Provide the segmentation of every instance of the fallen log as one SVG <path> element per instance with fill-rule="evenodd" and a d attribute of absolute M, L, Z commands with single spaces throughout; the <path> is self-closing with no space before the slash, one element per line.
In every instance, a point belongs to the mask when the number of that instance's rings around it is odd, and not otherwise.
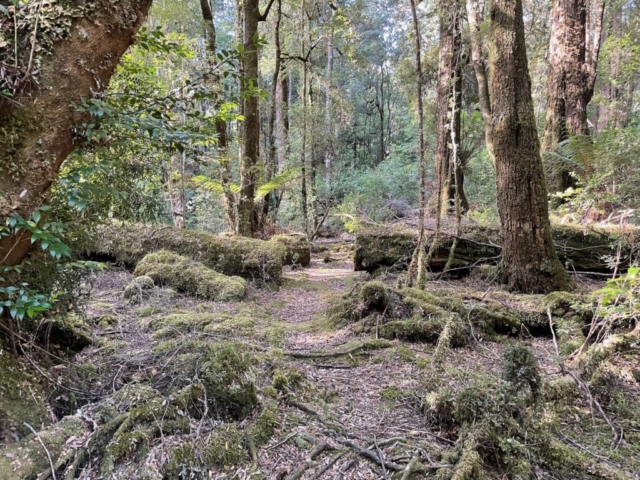
<path fill-rule="evenodd" d="M 622 231 L 618 228 L 592 228 L 584 229 L 576 226 L 554 225 L 552 231 L 558 257 L 568 270 L 582 272 L 611 273 L 617 264 L 619 270 L 625 270 L 632 262 L 638 246 L 638 231 L 628 227 Z M 355 271 L 365 271 L 372 273 L 382 268 L 406 269 L 417 243 L 418 229 L 394 226 L 387 226 L 361 230 L 356 235 L 354 265 Z M 454 256 L 449 266 L 451 270 L 464 271 L 475 265 L 498 263 L 501 252 L 500 228 L 474 225 L 464 225 L 461 234 L 457 236 L 448 230 L 440 233 L 438 245 L 428 264 L 432 271 L 442 271 L 447 263 L 453 241 L 457 239 Z M 427 245 L 431 245 L 435 235 L 435 231 L 427 230 Z"/>
<path fill-rule="evenodd" d="M 114 261 L 128 267 L 133 267 L 148 254 L 161 250 L 167 250 L 200 262 L 209 268 L 229 276 L 239 276 L 251 279 L 259 279 L 269 282 L 279 283 L 281 279 L 283 263 L 286 253 L 286 248 L 281 242 L 260 240 L 243 237 L 217 235 L 202 231 L 179 229 L 164 225 L 155 226 L 125 223 L 114 223 L 107 225 L 99 226 L 94 233 L 74 247 L 81 256 L 102 261 Z"/>

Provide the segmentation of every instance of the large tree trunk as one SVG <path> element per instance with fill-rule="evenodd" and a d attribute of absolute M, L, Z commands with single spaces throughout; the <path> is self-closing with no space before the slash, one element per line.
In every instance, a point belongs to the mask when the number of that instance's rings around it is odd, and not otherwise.
<path fill-rule="evenodd" d="M 325 169 L 325 181 L 327 192 L 330 192 L 332 172 L 332 167 L 334 143 L 333 126 L 331 109 L 332 93 L 332 84 L 334 57 L 334 47 L 333 43 L 334 37 L 334 29 L 332 25 L 327 40 L 327 57 L 326 76 L 325 118 L 326 126 L 325 149 L 324 157 Z M 333 20 L 333 10 L 331 9 L 331 15 L 330 19 Z"/>
<path fill-rule="evenodd" d="M 104 91 L 121 57 L 131 44 L 135 35 L 148 13 L 152 0 L 119 0 L 110 3 L 98 2 L 88 15 L 73 20 L 65 38 L 55 43 L 50 55 L 44 55 L 37 76 L 37 82 L 17 93 L 14 99 L 0 98 L 0 194 L 0 222 L 13 215 L 20 215 L 27 218 L 44 202 L 49 187 L 56 179 L 63 162 L 76 147 L 74 125 L 83 118 L 73 106 Z M 21 240 L 6 236 L 0 243 L 0 265 L 14 265 L 20 262 L 28 252 L 31 244 L 28 238 Z"/>
<path fill-rule="evenodd" d="M 259 105 L 259 97 L 255 95 L 249 95 L 243 99 L 245 122 L 244 120 L 243 153 L 241 160 L 241 175 L 240 196 L 238 207 L 238 233 L 243 236 L 252 237 L 254 228 L 254 203 L 256 175 L 256 170 L 259 159 L 260 126 Z M 244 46 L 243 69 L 244 87 L 247 88 L 251 85 L 257 88 L 258 76 L 258 48 L 254 41 L 258 34 L 258 26 L 260 19 L 259 0 L 244 0 Z"/>
<path fill-rule="evenodd" d="M 604 0 L 599 0 L 596 8 L 593 44 L 589 45 L 587 31 L 591 27 L 588 23 L 588 0 L 555 0 L 552 12 L 551 36 L 549 46 L 549 67 L 547 83 L 547 109 L 545 131 L 542 149 L 553 153 L 559 143 L 573 135 L 589 135 L 587 120 L 587 106 L 592 96 L 600 41 L 601 21 L 604 8 Z M 549 187 L 554 191 L 563 191 L 575 184 L 567 169 L 558 166 L 549 169 L 553 172 L 549 177 Z"/>
<path fill-rule="evenodd" d="M 231 173 L 228 146 L 227 124 L 224 119 L 217 119 L 215 123 L 215 128 L 217 139 L 217 148 L 220 167 L 220 175 L 223 192 L 225 214 L 228 226 L 235 234 L 237 231 L 236 199 L 231 190 Z M 203 21 L 207 44 L 208 61 L 214 71 L 217 63 L 217 36 L 211 8 L 209 0 L 200 0 Z M 215 73 L 212 83 L 215 90 L 221 95 L 223 90 L 220 75 Z M 222 101 L 220 100 L 217 106 L 221 105 Z"/>
<path fill-rule="evenodd" d="M 437 137 L 435 157 L 436 180 L 438 183 L 439 201 L 437 195 L 431 202 L 433 211 L 437 200 L 441 203 L 440 209 L 443 214 L 453 214 L 455 210 L 455 202 L 459 201 L 462 212 L 466 212 L 469 207 L 463 186 L 464 178 L 462 166 L 458 159 L 453 155 L 454 147 L 454 142 L 459 143 L 460 137 L 462 98 L 461 94 L 462 80 L 462 34 L 461 29 L 463 14 L 463 4 L 458 0 L 444 0 L 441 4 L 439 65 L 438 74 L 437 97 Z"/>
<path fill-rule="evenodd" d="M 505 281 L 512 290 L 541 293 L 572 288 L 572 281 L 557 258 L 551 235 L 548 211 L 547 190 L 545 182 L 535 121 L 524 33 L 522 0 L 494 0 L 491 6 L 490 15 L 492 31 L 491 40 L 490 70 L 491 74 L 492 124 L 497 183 L 497 201 L 501 224 L 503 264 L 502 269 Z"/>

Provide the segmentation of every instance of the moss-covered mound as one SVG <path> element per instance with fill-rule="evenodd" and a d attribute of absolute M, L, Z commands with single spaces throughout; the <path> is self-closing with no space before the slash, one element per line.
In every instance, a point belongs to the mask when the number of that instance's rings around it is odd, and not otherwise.
<path fill-rule="evenodd" d="M 226 275 L 279 283 L 281 278 L 285 248 L 280 242 L 259 240 L 242 237 L 228 237 L 200 231 L 179 229 L 169 226 L 152 226 L 137 224 L 114 224 L 99 227 L 83 246 L 77 246 L 85 255 L 100 259 L 111 259 L 128 266 L 134 266 L 148 254 L 164 249 L 200 262 L 209 268 Z"/>
<path fill-rule="evenodd" d="M 151 295 L 155 286 L 155 281 L 150 277 L 145 275 L 141 275 L 133 279 L 133 280 L 130 284 L 125 287 L 123 294 L 124 299 L 133 304 L 141 303 L 144 300 L 148 299 Z"/>
<path fill-rule="evenodd" d="M 536 356 L 523 344 L 516 343 L 507 345 L 502 356 L 500 376 L 473 373 L 469 382 L 448 382 L 445 378 L 460 376 L 469 377 L 470 373 L 446 366 L 446 371 L 437 368 L 432 371 L 428 383 L 428 391 L 422 403 L 422 409 L 431 428 L 438 428 L 443 436 L 457 439 L 452 449 L 440 454 L 442 459 L 454 467 L 439 471 L 435 477 L 441 480 L 472 480 L 496 478 L 526 479 L 533 478 L 567 478 L 621 480 L 631 478 L 631 472 L 625 471 L 608 456 L 597 455 L 583 447 L 583 443 L 590 442 L 594 447 L 595 432 L 582 432 L 584 424 L 602 424 L 601 419 L 589 418 L 591 414 L 577 398 L 579 391 L 575 380 L 565 377 L 544 384 Z M 578 431 L 572 431 L 567 418 L 578 417 L 578 411 L 582 417 L 576 420 Z M 606 448 L 609 454 L 619 447 L 608 444 L 610 439 L 605 428 Z M 581 433 L 588 438 L 576 440 Z"/>
<path fill-rule="evenodd" d="M 162 250 L 158 252 L 147 254 L 137 265 L 134 274 L 138 279 L 146 277 L 151 278 L 155 284 L 171 286 L 180 292 L 209 300 L 225 302 L 242 300 L 245 295 L 246 287 L 246 281 L 239 277 L 229 277 L 188 258 L 166 250 Z"/>
<path fill-rule="evenodd" d="M 631 254 L 637 250 L 637 234 L 635 230 L 623 232 L 602 228 L 585 230 L 581 228 L 567 225 L 554 225 L 552 231 L 559 259 L 569 269 L 578 271 L 611 272 L 610 258 L 616 258 L 620 246 L 620 261 L 623 268 L 629 266 L 633 260 Z M 381 268 L 406 269 L 417 243 L 417 230 L 404 227 L 378 227 L 374 229 L 363 229 L 357 233 L 354 259 L 355 269 L 374 272 Z M 449 268 L 461 268 L 482 263 L 496 263 L 501 252 L 499 227 L 486 227 L 474 225 L 465 225 L 457 242 L 455 254 Z M 443 232 L 429 264 L 430 268 L 435 271 L 442 270 L 447 263 L 451 247 L 455 236 L 448 232 Z M 432 244 L 434 231 L 427 231 L 427 243 Z"/>
<path fill-rule="evenodd" d="M 0 356 L 0 444 L 12 439 L 12 432 L 17 432 L 19 436 L 29 435 L 29 429 L 24 424 L 25 422 L 37 429 L 49 422 L 48 416 L 45 407 L 45 402 L 42 389 L 34 372 L 15 357 L 4 350 Z"/>
<path fill-rule="evenodd" d="M 304 267 L 309 266 L 311 258 L 311 249 L 306 235 L 301 233 L 294 233 L 292 234 L 282 234 L 276 235 L 271 238 L 271 241 L 277 242 L 283 245 L 286 250 L 284 261 L 284 265 L 300 265 Z"/>

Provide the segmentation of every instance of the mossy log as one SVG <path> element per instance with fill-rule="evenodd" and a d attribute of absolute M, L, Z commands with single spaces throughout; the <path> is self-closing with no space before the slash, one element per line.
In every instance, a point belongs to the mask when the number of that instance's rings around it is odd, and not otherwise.
<path fill-rule="evenodd" d="M 282 234 L 273 236 L 270 240 L 280 243 L 285 247 L 286 251 L 283 263 L 286 265 L 299 265 L 305 267 L 310 266 L 311 256 L 311 248 L 306 235 L 301 233 L 295 233 L 291 234 Z"/>
<path fill-rule="evenodd" d="M 144 278 L 152 278 L 152 284 L 167 285 L 175 288 L 180 292 L 209 300 L 224 302 L 242 300 L 245 295 L 246 287 L 246 281 L 239 277 L 231 277 L 224 275 L 188 258 L 165 250 L 146 255 L 137 265 L 134 274 L 138 280 Z"/>
<path fill-rule="evenodd" d="M 611 260 L 618 257 L 618 247 L 620 247 L 620 267 L 625 268 L 629 265 L 636 245 L 635 230 L 627 230 L 621 234 L 618 230 L 599 228 L 590 228 L 586 230 L 575 226 L 558 225 L 551 228 L 558 256 L 567 269 L 577 271 L 607 273 L 611 271 Z M 392 267 L 402 269 L 407 267 L 417 243 L 417 230 L 402 227 L 385 227 L 363 230 L 357 233 L 354 260 L 355 270 L 373 272 L 379 269 Z M 450 268 L 464 268 L 476 264 L 496 263 L 501 253 L 501 242 L 499 229 L 495 227 L 485 227 L 474 225 L 466 225 L 458 239 Z M 438 246 L 428 264 L 433 271 L 442 271 L 448 261 L 452 244 L 456 236 L 449 232 L 441 232 Z M 435 235 L 434 231 L 427 231 L 427 244 L 431 244 Z"/>
<path fill-rule="evenodd" d="M 269 282 L 280 283 L 286 250 L 282 243 L 275 241 L 265 241 L 242 237 L 233 237 L 217 235 L 201 231 L 179 229 L 169 226 L 153 226 L 137 224 L 113 224 L 99 227 L 93 235 L 82 245 L 78 245 L 77 249 L 87 257 L 108 260 L 112 260 L 130 267 L 134 266 L 148 254 L 161 250 L 167 250 L 199 262 L 205 266 L 225 275 L 242 277 L 250 279 L 259 279 Z"/>

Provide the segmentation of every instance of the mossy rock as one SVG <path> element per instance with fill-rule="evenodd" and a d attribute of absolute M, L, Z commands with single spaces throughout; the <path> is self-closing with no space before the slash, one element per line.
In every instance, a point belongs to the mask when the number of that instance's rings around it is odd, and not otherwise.
<path fill-rule="evenodd" d="M 282 266 L 286 251 L 282 243 L 275 241 L 265 241 L 243 237 L 215 235 L 207 232 L 176 228 L 164 225 L 158 226 L 124 223 L 112 224 L 98 227 L 90 239 L 83 245 L 76 245 L 76 249 L 86 256 L 102 259 L 110 259 L 127 266 L 136 266 L 147 254 L 162 250 L 167 250 L 201 263 L 207 267 L 228 276 L 239 276 L 249 279 L 260 279 L 267 282 L 279 283 L 282 276 Z"/>
<path fill-rule="evenodd" d="M 97 318 L 96 323 L 98 326 L 103 327 L 108 327 L 114 325 L 118 323 L 118 319 L 116 316 L 109 314 L 105 314 Z"/>
<path fill-rule="evenodd" d="M 310 266 L 311 254 L 311 249 L 306 235 L 302 233 L 294 233 L 290 234 L 281 234 L 273 236 L 270 240 L 282 244 L 285 248 L 285 255 L 283 261 L 284 265 L 299 265 L 305 267 Z"/>
<path fill-rule="evenodd" d="M 158 307 L 148 306 L 144 306 L 146 307 L 141 307 L 137 309 L 136 309 L 134 313 L 139 317 L 144 318 L 152 316 L 156 314 L 162 313 L 164 311 L 162 308 Z"/>
<path fill-rule="evenodd" d="M 363 285 L 360 291 L 360 298 L 368 307 L 380 310 L 384 309 L 387 302 L 387 288 L 383 282 L 373 280 L 368 282 Z"/>
<path fill-rule="evenodd" d="M 150 277 L 156 284 L 170 286 L 176 289 L 180 292 L 208 300 L 221 302 L 240 301 L 245 296 L 246 288 L 246 281 L 239 277 L 228 277 L 188 258 L 166 250 L 162 250 L 145 256 L 137 265 L 133 274 L 138 278 Z"/>
<path fill-rule="evenodd" d="M 30 435 L 30 430 L 24 424 L 25 422 L 37 429 L 49 423 L 43 391 L 34 372 L 17 358 L 5 351 L 0 351 L 0 442 L 4 438 L 8 438 L 11 429 L 15 429 L 20 436 Z"/>

